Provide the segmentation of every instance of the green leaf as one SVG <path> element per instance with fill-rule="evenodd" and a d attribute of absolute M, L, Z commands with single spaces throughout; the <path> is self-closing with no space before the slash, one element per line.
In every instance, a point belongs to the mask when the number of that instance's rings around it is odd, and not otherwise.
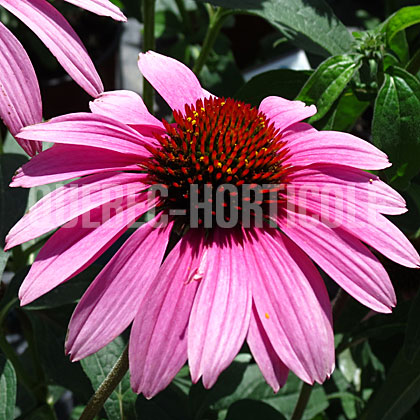
<path fill-rule="evenodd" d="M 355 96 L 353 92 L 349 90 L 344 92 L 333 107 L 328 112 L 323 118 L 317 121 L 314 125 L 319 130 L 351 131 L 351 130 L 359 118 L 369 106 L 369 102 L 360 100 Z"/>
<path fill-rule="evenodd" d="M 362 65 L 358 55 L 338 55 L 325 60 L 315 71 L 302 88 L 296 99 L 304 102 L 309 105 L 315 104 L 317 108 L 317 114 L 310 119 L 310 123 L 316 121 L 322 118 L 329 110 L 342 93 L 359 67 Z"/>
<path fill-rule="evenodd" d="M 286 69 L 280 69 L 262 73 L 254 77 L 249 81 L 235 94 L 235 98 L 257 107 L 265 97 L 273 95 L 282 97 L 291 100 L 295 98 L 311 74 L 311 71 L 298 71 Z"/>
<path fill-rule="evenodd" d="M 236 64 L 234 56 L 231 49 L 231 41 L 223 34 L 219 34 L 215 43 L 212 52 L 208 58 L 205 65 L 200 73 L 200 80 L 204 86 L 210 90 L 214 94 L 220 96 L 232 96 L 240 87 L 244 82 L 242 74 Z"/>
<path fill-rule="evenodd" d="M 27 274 L 30 267 L 28 267 L 21 270 L 15 274 L 11 281 L 7 286 L 6 291 L 4 295 L 0 300 L 0 326 L 10 310 L 17 306 L 18 306 L 18 292 L 19 288 Z"/>
<path fill-rule="evenodd" d="M 327 57 L 330 55 L 341 54 L 349 50 L 352 42 L 352 38 L 347 29 L 335 15 L 332 10 L 324 0 L 267 0 L 263 1 L 259 0 L 210 0 L 209 3 L 242 12 L 246 12 L 260 16 L 265 19 L 282 32 L 298 46 L 310 52 Z"/>
<path fill-rule="evenodd" d="M 234 402 L 245 399 L 257 400 L 265 403 L 282 413 L 285 417 L 290 418 L 296 405 L 299 395 L 302 383 L 294 374 L 290 373 L 286 384 L 276 395 L 271 388 L 265 381 L 257 365 L 253 364 L 248 366 L 241 382 L 234 392 L 219 400 L 211 406 L 214 409 L 219 410 L 228 409 Z M 328 403 L 326 395 L 322 387 L 316 384 L 313 390 L 305 412 L 303 416 L 303 420 L 311 420 L 314 416 L 323 411 L 328 407 Z"/>
<path fill-rule="evenodd" d="M 366 408 L 362 413 L 361 420 L 400 420 L 420 398 L 420 356 L 418 355 L 411 363 L 406 360 L 402 350 L 400 351 L 394 361 L 381 388 L 373 394 Z"/>
<path fill-rule="evenodd" d="M 83 369 L 90 380 L 94 389 L 97 390 L 113 367 L 125 349 L 125 343 L 121 335 L 104 348 L 92 355 L 82 360 L 81 363 Z M 137 396 L 131 389 L 129 377 L 128 372 L 104 404 L 104 408 L 110 420 L 127 420 L 136 419 L 135 408 L 135 404 Z"/>
<path fill-rule="evenodd" d="M 92 265 L 75 277 L 53 289 L 45 295 L 39 298 L 32 303 L 25 306 L 25 310 L 41 310 L 59 307 L 68 304 L 74 303 L 78 301 L 92 281 L 99 273 L 102 267 L 99 265 Z"/>
<path fill-rule="evenodd" d="M 26 415 L 25 420 L 55 420 L 55 415 L 52 407 L 47 405 L 48 404 L 44 404 L 33 411 L 27 416 Z"/>
<path fill-rule="evenodd" d="M 258 418 L 266 420 L 286 420 L 286 418 L 279 412 L 273 408 L 269 405 L 263 402 L 252 400 L 240 400 L 242 401 L 235 402 L 229 409 L 225 420 L 254 420 Z"/>
<path fill-rule="evenodd" d="M 209 390 L 204 389 L 201 383 L 196 384 L 191 387 L 189 395 L 190 411 L 194 413 L 196 418 L 202 418 L 207 408 L 220 400 L 233 394 L 243 380 L 244 374 L 249 364 L 251 358 L 249 354 L 240 354 L 235 359 L 233 363 L 222 373 L 214 386 Z"/>
<path fill-rule="evenodd" d="M 408 318 L 403 350 L 404 350 L 404 354 L 408 361 L 412 362 L 419 354 L 420 350 L 420 325 L 419 321 L 420 317 L 420 290 L 412 302 Z"/>
<path fill-rule="evenodd" d="M 61 306 L 59 313 L 65 313 L 64 326 L 60 325 L 56 320 L 51 319 L 48 311 L 39 312 L 31 311 L 25 312 L 29 317 L 33 327 L 36 346 L 43 369 L 51 382 L 55 384 L 71 390 L 79 401 L 87 401 L 92 391 L 90 384 L 84 373 L 79 363 L 74 363 L 70 362 L 69 357 L 64 354 L 64 345 L 66 333 L 66 329 L 73 307 L 66 308 Z"/>
<path fill-rule="evenodd" d="M 147 401 L 143 396 L 138 396 L 136 404 L 136 412 L 139 420 L 185 420 L 190 418 L 188 410 L 188 399 L 186 394 L 177 386 L 173 383 L 153 398 Z"/>
<path fill-rule="evenodd" d="M 372 127 L 373 143 L 388 155 L 392 165 L 386 172 L 394 186 L 402 189 L 406 188 L 409 182 L 420 170 L 420 135 L 420 82 L 412 75 L 399 67 L 392 67 L 385 75 L 385 79 L 376 99 Z"/>
<path fill-rule="evenodd" d="M 0 354 L 0 420 L 10 420 L 14 418 L 14 413 L 16 400 L 17 382 L 15 371 L 10 361 Z"/>
<path fill-rule="evenodd" d="M 392 39 L 388 41 L 388 45 L 391 50 L 393 50 L 403 65 L 407 64 L 409 60 L 409 47 L 406 36 L 405 32 L 398 32 Z"/>
<path fill-rule="evenodd" d="M 420 418 L 418 414 L 413 410 L 410 410 L 403 418 L 403 420 L 419 420 Z"/>
<path fill-rule="evenodd" d="M 2 247 L 1 249 L 0 247 L 0 280 L 2 277 L 2 275 L 6 267 L 7 262 L 10 255 L 10 253 L 8 252 L 3 251 Z"/>
<path fill-rule="evenodd" d="M 405 7 L 399 10 L 387 19 L 386 24 L 384 27 L 388 43 L 401 31 L 407 28 L 420 22 L 420 6 L 412 6 L 410 7 Z"/>
<path fill-rule="evenodd" d="M 14 224 L 22 217 L 25 212 L 26 208 L 29 191 L 28 189 L 18 188 L 10 188 L 9 185 L 16 170 L 25 163 L 27 162 L 27 158 L 21 155 L 15 154 L 4 154 L 0 156 L 0 218 L 1 222 L 0 227 L 0 248 L 4 248 L 4 240 L 6 235 Z"/>

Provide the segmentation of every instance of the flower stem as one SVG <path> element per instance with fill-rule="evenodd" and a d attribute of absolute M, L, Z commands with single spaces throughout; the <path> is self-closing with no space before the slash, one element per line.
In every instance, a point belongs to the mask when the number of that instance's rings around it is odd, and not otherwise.
<path fill-rule="evenodd" d="M 215 42 L 225 20 L 234 11 L 226 10 L 220 7 L 214 10 L 209 5 L 209 24 L 205 38 L 199 55 L 193 67 L 193 71 L 198 77 L 207 60 Z"/>
<path fill-rule="evenodd" d="M 154 50 L 155 48 L 155 0 L 143 0 L 143 17 L 144 21 L 143 40 L 143 51 Z M 143 77 L 143 98 L 144 102 L 150 113 L 153 113 L 154 97 L 154 90 L 150 83 Z"/>
<path fill-rule="evenodd" d="M 190 34 L 192 29 L 191 25 L 191 21 L 186 8 L 184 0 L 175 0 L 175 4 L 176 3 L 182 19 L 184 23 L 187 34 Z"/>
<path fill-rule="evenodd" d="M 300 420 L 302 417 L 310 397 L 313 387 L 313 386 L 306 383 L 302 383 L 302 387 L 299 396 L 296 406 L 292 415 L 291 420 Z"/>
<path fill-rule="evenodd" d="M 113 368 L 89 401 L 79 420 L 93 420 L 100 411 L 106 401 L 120 382 L 128 370 L 129 366 L 128 355 L 128 346 L 127 346 Z"/>
<path fill-rule="evenodd" d="M 302 387 L 300 392 L 299 397 L 292 415 L 291 420 L 301 420 L 305 410 L 310 398 L 313 386 L 306 383 L 302 383 Z M 341 314 L 343 310 L 345 305 L 349 299 L 349 295 L 340 288 L 337 293 L 334 299 L 332 306 L 332 311 L 333 319 L 335 322 Z"/>

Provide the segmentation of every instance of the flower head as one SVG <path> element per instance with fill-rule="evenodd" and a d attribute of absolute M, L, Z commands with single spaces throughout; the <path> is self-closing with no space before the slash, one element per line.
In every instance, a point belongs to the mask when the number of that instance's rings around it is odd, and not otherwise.
<path fill-rule="evenodd" d="M 9 248 L 63 225 L 42 248 L 18 294 L 25 305 L 67 280 L 89 265 L 146 212 L 155 210 L 155 216 L 135 230 L 88 288 L 72 315 L 66 347 L 73 360 L 80 360 L 107 344 L 133 322 L 130 340 L 130 369 L 133 389 L 150 397 L 166 387 L 188 359 L 193 382 L 202 378 L 205 387 L 212 386 L 246 341 L 267 382 L 277 391 L 285 382 L 290 368 L 305 382 L 323 382 L 334 368 L 334 348 L 330 301 L 323 281 L 312 260 L 316 263 L 348 293 L 377 312 L 390 312 L 397 301 L 388 275 L 364 242 L 394 261 L 410 267 L 419 267 L 420 258 L 408 240 L 383 214 L 399 214 L 406 211 L 403 198 L 378 178 L 362 169 L 376 170 L 390 166 L 386 155 L 368 143 L 349 134 L 330 131 L 320 132 L 300 121 L 316 113 L 315 107 L 277 97 L 266 97 L 257 109 L 230 98 L 217 98 L 204 91 L 191 71 L 178 61 L 152 52 L 140 55 L 139 68 L 173 109 L 174 123 L 158 120 L 149 114 L 140 97 L 129 91 L 106 92 L 91 104 L 92 113 L 71 114 L 23 129 L 16 137 L 30 141 L 51 141 L 57 144 L 29 161 L 16 175 L 11 186 L 28 187 L 80 177 L 40 200 L 11 231 L 6 241 Z"/>

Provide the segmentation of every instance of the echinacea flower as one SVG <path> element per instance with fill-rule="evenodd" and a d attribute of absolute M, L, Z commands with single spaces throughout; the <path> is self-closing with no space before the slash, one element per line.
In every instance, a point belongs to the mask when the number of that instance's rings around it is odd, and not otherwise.
<path fill-rule="evenodd" d="M 46 0 L 0 0 L 0 5 L 14 15 L 29 27 L 41 40 L 57 59 L 70 76 L 91 96 L 96 97 L 103 92 L 103 85 L 94 65 L 80 39 L 65 18 Z M 23 47 L 11 32 L 0 22 L 0 117 L 14 136 L 22 127 L 41 122 L 42 118 L 42 106 L 37 78 L 30 60 Z M 108 16 L 119 21 L 126 21 L 125 17 L 119 9 L 108 0 L 65 0 L 68 2 L 102 16 Z M 27 142 L 20 140 L 19 144 L 31 157 L 41 150 L 41 143 Z"/>
<path fill-rule="evenodd" d="M 156 215 L 133 232 L 82 296 L 70 321 L 66 350 L 74 361 L 84 358 L 108 344 L 132 323 L 129 350 L 132 389 L 150 398 L 167 386 L 188 359 L 193 382 L 201 378 L 205 387 L 211 387 L 246 341 L 267 382 L 276 391 L 285 383 L 289 369 L 307 383 L 323 382 L 334 369 L 334 347 L 330 301 L 322 279 L 312 260 L 354 298 L 376 311 L 387 313 L 397 303 L 392 285 L 382 265 L 365 244 L 404 266 L 419 267 L 420 259 L 410 242 L 383 214 L 400 214 L 406 210 L 403 198 L 376 176 L 361 169 L 378 170 L 390 166 L 386 155 L 372 145 L 350 134 L 330 131 L 319 132 L 302 121 L 316 112 L 315 107 L 277 97 L 266 97 L 257 109 L 236 100 L 215 97 L 203 90 L 194 74 L 180 62 L 153 52 L 140 55 L 139 69 L 173 110 L 174 123 L 162 122 L 150 115 L 139 96 L 127 91 L 106 92 L 91 104 L 92 113 L 69 114 L 23 129 L 16 137 L 29 141 L 49 141 L 57 143 L 22 167 L 10 185 L 30 187 L 79 177 L 40 200 L 13 228 L 7 238 L 8 249 L 62 226 L 44 245 L 20 289 L 21 305 L 26 305 L 78 273 L 94 261 L 141 216 L 153 208 Z M 147 198 L 148 191 L 157 188 L 160 192 L 153 201 Z"/>

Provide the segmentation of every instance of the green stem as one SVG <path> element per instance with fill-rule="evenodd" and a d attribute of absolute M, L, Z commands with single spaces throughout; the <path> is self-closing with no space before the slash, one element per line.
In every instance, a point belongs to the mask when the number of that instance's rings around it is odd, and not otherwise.
<path fill-rule="evenodd" d="M 184 0 L 175 0 L 175 4 L 176 3 L 182 19 L 184 23 L 187 35 L 188 34 L 192 33 L 192 28 L 190 18 L 187 9 L 186 9 Z"/>
<path fill-rule="evenodd" d="M 302 387 L 299 396 L 296 406 L 292 415 L 291 420 L 300 420 L 302 417 L 310 397 L 313 388 L 314 387 L 306 383 L 302 383 Z"/>
<path fill-rule="evenodd" d="M 291 420 L 301 420 L 305 410 L 310 398 L 313 386 L 306 383 L 302 383 L 302 387 L 300 392 L 299 397 L 292 415 Z M 339 289 L 335 297 L 333 302 L 332 307 L 333 320 L 336 321 L 342 312 L 349 298 L 349 295 L 341 289 Z"/>
<path fill-rule="evenodd" d="M 143 40 L 143 51 L 145 52 L 149 50 L 155 50 L 155 0 L 143 0 L 143 17 L 144 21 Z M 154 90 L 150 83 L 143 77 L 143 100 L 149 111 L 149 112 L 153 114 L 154 96 Z"/>
<path fill-rule="evenodd" d="M 225 20 L 233 11 L 222 9 L 224 8 L 219 7 L 215 10 L 209 5 L 209 25 L 207 31 L 199 56 L 196 61 L 193 68 L 193 72 L 198 76 L 205 64 L 213 47 L 219 33 Z"/>
<path fill-rule="evenodd" d="M 128 357 L 128 346 L 127 346 L 113 368 L 89 401 L 79 420 L 93 420 L 98 413 L 99 413 L 105 402 L 120 382 L 128 370 L 129 366 Z"/>

